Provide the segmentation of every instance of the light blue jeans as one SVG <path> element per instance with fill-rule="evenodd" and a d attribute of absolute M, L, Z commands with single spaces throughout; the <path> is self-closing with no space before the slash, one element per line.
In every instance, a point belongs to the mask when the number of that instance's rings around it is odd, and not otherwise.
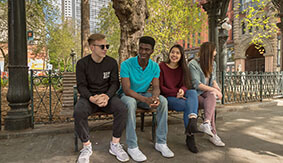
<path fill-rule="evenodd" d="M 123 101 L 126 106 L 128 110 L 128 118 L 126 128 L 126 141 L 128 148 L 132 149 L 138 147 L 137 141 L 136 128 L 136 109 L 137 107 L 147 109 L 149 109 L 149 107 L 146 103 L 139 101 L 134 98 L 127 96 L 123 93 L 122 95 L 121 93 L 121 100 Z M 166 98 L 160 95 L 159 97 L 160 101 L 160 105 L 157 108 L 157 121 L 156 138 L 156 142 L 160 144 L 166 144 L 167 135 L 168 129 L 167 121 L 168 117 L 168 104 Z M 153 94 L 147 92 L 145 93 L 138 93 L 141 95 L 147 97 L 151 97 L 152 95 Z"/>
<path fill-rule="evenodd" d="M 196 117 L 198 114 L 198 95 L 196 90 L 193 89 L 185 91 L 185 95 L 186 99 L 179 98 L 173 97 L 167 97 L 168 103 L 168 109 L 171 110 L 182 111 L 184 112 L 183 117 L 185 129 L 188 126 L 189 120 L 188 116 L 191 114 L 195 115 Z"/>

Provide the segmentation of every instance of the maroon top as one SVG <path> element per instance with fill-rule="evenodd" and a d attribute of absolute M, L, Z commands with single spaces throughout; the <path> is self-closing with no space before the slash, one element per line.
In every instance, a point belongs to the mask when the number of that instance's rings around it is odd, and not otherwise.
<path fill-rule="evenodd" d="M 180 88 L 184 90 L 184 93 L 187 89 L 184 85 L 183 75 L 183 71 L 180 65 L 177 69 L 172 69 L 165 64 L 167 63 L 162 62 L 159 64 L 160 70 L 160 79 L 159 77 L 160 82 L 160 86 L 161 94 L 165 96 L 166 97 L 171 96 L 176 97 L 178 92 Z"/>

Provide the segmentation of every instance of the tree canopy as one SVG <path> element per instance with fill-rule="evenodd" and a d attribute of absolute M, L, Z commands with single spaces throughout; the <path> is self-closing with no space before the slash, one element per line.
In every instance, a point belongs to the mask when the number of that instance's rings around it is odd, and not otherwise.
<path fill-rule="evenodd" d="M 277 21 L 275 14 L 276 14 L 274 6 L 272 4 L 271 0 L 252 0 L 250 3 L 242 6 L 240 6 L 242 11 L 243 12 L 239 13 L 243 15 L 241 21 L 244 32 L 249 34 L 252 38 L 251 44 L 255 44 L 258 48 L 259 47 L 263 45 L 263 39 L 265 38 L 267 39 L 276 36 L 278 29 L 276 25 L 276 21 Z"/>
<path fill-rule="evenodd" d="M 63 24 L 54 24 L 54 26 L 50 27 L 49 30 L 49 34 L 48 46 L 47 46 L 49 50 L 49 61 L 53 66 L 55 69 L 59 69 L 61 71 L 70 71 L 72 66 L 70 54 L 72 49 L 79 57 L 80 51 L 80 43 L 79 45 L 80 39 L 80 35 L 78 31 L 74 28 L 73 23 L 67 20 L 66 20 L 61 23 Z"/>
<path fill-rule="evenodd" d="M 155 51 L 154 55 L 159 54 L 165 55 L 170 47 L 171 46 L 181 40 L 186 40 L 192 36 L 193 34 L 201 31 L 203 26 L 206 21 L 204 21 L 205 15 L 201 13 L 201 9 L 199 5 L 191 0 L 186 0 L 182 1 L 178 0 L 147 0 L 147 5 L 149 12 L 149 17 L 146 21 L 145 30 L 145 35 L 151 36 L 156 40 L 156 44 Z M 113 3 L 110 3 L 108 7 L 101 9 L 98 19 L 100 19 L 99 32 L 104 33 L 107 37 L 108 42 L 110 43 L 113 49 L 109 50 L 108 54 L 116 58 L 118 48 L 120 39 L 120 29 L 119 22 L 117 18 L 114 13 L 114 9 L 111 7 Z"/>
<path fill-rule="evenodd" d="M 27 31 L 33 31 L 34 39 L 33 44 L 37 45 L 33 52 L 35 54 L 40 53 L 46 45 L 47 43 L 47 37 L 48 33 L 47 26 L 54 23 L 59 18 L 58 15 L 58 11 L 53 4 L 54 4 L 55 0 L 28 0 L 30 1 L 25 1 L 26 17 L 26 27 Z M 8 43 L 8 0 L 3 0 L 1 1 L 0 2 L 0 34 L 1 35 L 0 42 L 3 44 L 0 44 L 0 49 L 5 48 L 6 48 L 6 43 Z M 8 63 L 8 54 L 5 54 L 3 50 L 1 50 L 3 55 L 5 59 L 5 65 L 9 64 Z"/>
<path fill-rule="evenodd" d="M 167 52 L 171 46 L 180 40 L 186 40 L 196 33 L 202 31 L 202 26 L 205 22 L 204 16 L 201 12 L 201 8 L 199 7 L 197 2 L 193 2 L 192 0 L 148 0 L 148 5 L 150 16 L 146 24 L 145 30 L 145 34 L 154 37 L 156 41 L 155 54 L 162 54 L 164 59 Z"/>
<path fill-rule="evenodd" d="M 118 51 L 120 44 L 120 27 L 118 18 L 116 17 L 114 9 L 112 7 L 112 2 L 110 2 L 108 6 L 101 9 L 97 18 L 100 19 L 99 26 L 99 31 L 96 31 L 105 34 L 107 42 L 110 44 L 110 48 L 107 53 L 110 56 L 117 59 L 119 55 L 118 52 Z"/>
<path fill-rule="evenodd" d="M 26 25 L 27 25 L 26 29 L 28 30 L 32 30 L 34 34 L 37 44 L 44 44 L 46 43 L 46 39 L 47 32 L 46 28 L 47 24 L 53 23 L 58 17 L 58 12 L 56 8 L 55 8 L 53 4 L 54 0 L 34 0 L 30 1 L 26 1 Z M 1 42 L 8 42 L 8 32 L 7 34 L 8 28 L 8 2 L 7 0 L 4 0 L 0 1 L 0 31 L 4 32 L 5 30 L 5 35 L 1 38 Z"/>

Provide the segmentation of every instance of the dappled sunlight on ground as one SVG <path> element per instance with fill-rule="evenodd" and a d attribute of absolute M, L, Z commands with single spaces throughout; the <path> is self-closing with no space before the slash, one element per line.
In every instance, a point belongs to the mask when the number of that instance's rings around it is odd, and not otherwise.
<path fill-rule="evenodd" d="M 243 130 L 243 134 L 244 133 L 248 135 L 253 136 L 259 139 L 270 142 L 277 144 L 279 144 L 283 145 L 283 132 L 282 128 L 278 126 L 274 126 L 266 124 L 264 125 L 262 125 L 249 127 Z M 254 132 L 251 132 L 252 131 Z"/>
<path fill-rule="evenodd" d="M 216 162 L 220 160 L 224 160 L 225 154 L 224 154 L 225 152 L 217 150 L 217 149 L 214 150 L 202 152 L 199 153 L 201 154 L 203 158 L 201 159 L 206 160 L 209 162 Z"/>
<path fill-rule="evenodd" d="M 235 128 L 239 128 L 250 123 L 254 123 L 256 121 L 254 120 L 249 119 L 245 119 L 239 118 L 241 119 L 236 119 L 222 123 L 224 124 L 220 126 L 222 127 L 217 128 L 220 130 L 226 132 L 224 131 L 228 131 Z"/>
<path fill-rule="evenodd" d="M 252 151 L 240 148 L 230 148 L 229 150 L 229 154 L 231 158 L 232 160 L 233 158 L 233 162 L 246 163 L 281 163 L 283 157 L 274 153 L 267 151 L 261 151 L 257 153 L 256 153 Z M 269 157 L 273 157 L 272 162 Z"/>

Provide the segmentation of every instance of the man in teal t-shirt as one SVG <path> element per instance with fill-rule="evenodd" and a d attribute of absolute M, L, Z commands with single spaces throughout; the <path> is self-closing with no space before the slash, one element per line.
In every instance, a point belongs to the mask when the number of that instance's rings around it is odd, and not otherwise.
<path fill-rule="evenodd" d="M 174 153 L 169 149 L 166 143 L 167 139 L 168 125 L 167 127 L 168 109 L 168 104 L 166 98 L 160 95 L 159 83 L 159 79 L 160 71 L 158 64 L 151 60 L 150 57 L 154 50 L 155 41 L 152 37 L 146 36 L 142 36 L 139 41 L 139 53 L 137 57 L 130 58 L 122 63 L 121 66 L 120 74 L 122 82 L 122 89 L 121 100 L 125 103 L 128 110 L 128 118 L 126 128 L 126 140 L 128 148 L 128 153 L 134 160 L 139 162 L 147 159 L 145 155 L 139 150 L 137 142 L 137 136 L 135 131 L 136 127 L 136 110 L 137 106 L 145 109 L 156 108 L 157 110 L 157 121 L 156 138 L 155 149 L 161 153 L 165 157 L 169 158 L 174 157 Z M 152 83 L 152 93 L 146 92 L 150 86 Z"/>

